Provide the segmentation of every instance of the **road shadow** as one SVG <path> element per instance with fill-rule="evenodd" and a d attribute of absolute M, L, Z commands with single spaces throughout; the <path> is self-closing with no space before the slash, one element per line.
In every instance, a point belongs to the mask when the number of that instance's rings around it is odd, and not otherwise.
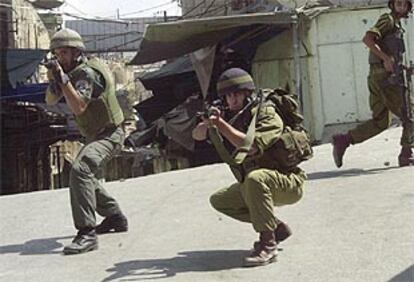
<path fill-rule="evenodd" d="M 333 178 L 344 177 L 352 177 L 364 175 L 377 174 L 386 171 L 396 169 L 400 169 L 400 167 L 398 166 L 388 166 L 386 167 L 370 169 L 354 169 L 340 170 L 322 171 L 310 173 L 307 174 L 308 178 L 308 180 L 316 180 Z"/>
<path fill-rule="evenodd" d="M 33 255 L 52 254 L 61 253 L 62 251 L 63 244 L 57 241 L 70 238 L 73 236 L 65 236 L 63 237 L 58 237 L 38 239 L 30 240 L 22 244 L 0 246 L 0 254 L 15 253 L 22 255 Z"/>
<path fill-rule="evenodd" d="M 208 251 L 202 251 L 180 252 L 175 257 L 162 259 L 136 260 L 123 262 L 115 264 L 115 266 L 106 270 L 108 272 L 114 272 L 108 277 L 101 281 L 104 282 L 122 279 L 130 281 L 157 279 L 172 277 L 180 273 L 191 272 L 204 272 L 217 271 L 229 269 L 238 268 L 242 266 L 242 259 L 249 254 L 249 251 L 243 250 L 210 250 Z"/>
<path fill-rule="evenodd" d="M 414 281 L 414 264 L 412 265 L 402 272 L 398 274 L 389 280 L 387 281 L 390 282 L 407 282 Z"/>

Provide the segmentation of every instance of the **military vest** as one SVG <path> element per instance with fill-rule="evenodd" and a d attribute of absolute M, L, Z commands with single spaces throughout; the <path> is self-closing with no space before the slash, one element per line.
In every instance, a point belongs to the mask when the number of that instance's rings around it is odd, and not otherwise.
<path fill-rule="evenodd" d="M 76 77 L 78 73 L 82 71 L 83 68 L 88 67 L 102 74 L 105 81 L 105 89 L 98 98 L 92 98 L 88 104 L 86 109 L 82 114 L 75 116 L 75 120 L 82 135 L 89 138 L 95 138 L 100 133 L 110 126 L 117 126 L 123 122 L 124 118 L 123 112 L 119 104 L 115 94 L 115 84 L 112 75 L 107 67 L 97 58 L 91 58 L 78 66 L 69 73 L 69 77 Z"/>
<path fill-rule="evenodd" d="M 403 34 L 403 30 L 401 26 L 394 23 L 394 27 L 392 31 L 384 36 L 383 38 L 379 40 L 378 44 L 383 51 L 388 55 L 393 57 L 397 65 L 401 64 L 403 60 L 403 53 L 405 52 L 405 48 Z M 371 51 L 369 53 L 369 64 L 381 64 L 382 60 Z M 395 22 L 394 18 L 390 15 L 389 15 L 391 22 Z"/>

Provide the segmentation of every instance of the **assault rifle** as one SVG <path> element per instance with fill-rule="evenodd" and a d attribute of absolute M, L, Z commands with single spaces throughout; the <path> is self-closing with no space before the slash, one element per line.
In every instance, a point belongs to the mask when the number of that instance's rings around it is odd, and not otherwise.
<path fill-rule="evenodd" d="M 197 115 L 197 116 L 206 118 L 207 119 L 213 115 L 217 114 L 216 113 L 215 108 L 217 108 L 221 111 L 225 110 L 223 105 L 222 100 L 218 99 L 214 100 L 209 104 L 207 102 L 204 106 L 204 110 L 202 112 L 198 112 Z"/>
<path fill-rule="evenodd" d="M 403 79 L 402 83 L 403 107 L 403 118 L 406 120 L 411 120 L 413 117 L 413 113 L 412 104 L 411 100 L 413 100 L 411 90 L 412 92 L 412 77 L 414 70 L 414 64 L 411 60 L 409 66 L 402 66 L 400 71 L 402 72 L 402 79 Z"/>
<path fill-rule="evenodd" d="M 54 79 L 49 82 L 53 93 L 56 95 L 59 95 L 60 91 L 59 83 L 63 82 L 62 81 L 62 77 L 57 71 L 59 63 L 56 57 L 51 57 L 53 58 L 46 58 L 41 61 L 40 64 L 44 66 L 49 70 L 51 70 L 53 75 Z"/>

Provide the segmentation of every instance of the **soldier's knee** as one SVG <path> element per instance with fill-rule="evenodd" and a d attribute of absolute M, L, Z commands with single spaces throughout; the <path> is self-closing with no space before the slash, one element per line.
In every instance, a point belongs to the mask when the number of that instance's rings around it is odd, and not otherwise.
<path fill-rule="evenodd" d="M 291 193 L 291 196 L 289 200 L 288 200 L 286 204 L 293 204 L 299 201 L 303 196 L 303 191 L 300 187 L 300 189 L 298 189 Z"/>
<path fill-rule="evenodd" d="M 219 204 L 221 199 L 219 195 L 216 193 L 214 194 L 212 194 L 209 199 L 211 205 L 214 209 L 219 210 L 220 210 L 220 204 Z"/>
<path fill-rule="evenodd" d="M 244 183 L 243 188 L 246 200 L 247 199 L 254 198 L 258 196 L 259 195 L 267 194 L 269 192 L 269 188 L 262 180 L 261 182 L 259 178 L 247 178 Z"/>
<path fill-rule="evenodd" d="M 251 187 L 257 187 L 259 188 L 264 186 L 262 185 L 265 181 L 266 175 L 260 170 L 254 170 L 246 175 L 244 182 L 244 185 Z"/>
<path fill-rule="evenodd" d="M 81 169 L 79 163 L 75 161 L 72 165 L 72 167 L 70 171 L 69 179 L 69 183 L 70 187 L 74 186 L 74 185 L 80 177 L 81 173 Z"/>
<path fill-rule="evenodd" d="M 80 174 L 84 172 L 85 170 L 84 165 L 81 160 L 75 160 L 72 165 L 71 172 L 73 174 Z"/>
<path fill-rule="evenodd" d="M 77 159 L 73 162 L 72 167 L 70 173 L 70 181 L 76 181 L 76 180 L 87 175 L 91 172 L 89 167 L 87 163 L 83 162 L 85 161 L 81 159 Z"/>

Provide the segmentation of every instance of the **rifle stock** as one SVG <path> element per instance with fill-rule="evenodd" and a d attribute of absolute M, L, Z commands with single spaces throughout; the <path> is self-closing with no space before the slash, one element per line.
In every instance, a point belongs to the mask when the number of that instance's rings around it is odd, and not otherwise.
<path fill-rule="evenodd" d="M 413 61 L 410 61 L 410 65 L 403 68 L 404 73 L 403 98 L 403 118 L 406 120 L 410 120 L 413 118 L 412 99 L 412 77 L 414 66 Z"/>

